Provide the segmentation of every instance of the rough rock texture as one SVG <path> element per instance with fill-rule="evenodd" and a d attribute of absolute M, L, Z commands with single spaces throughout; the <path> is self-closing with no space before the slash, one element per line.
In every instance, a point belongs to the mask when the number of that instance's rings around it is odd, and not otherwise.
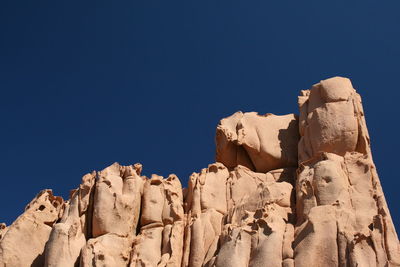
<path fill-rule="evenodd" d="M 294 240 L 295 266 L 309 266 L 310 261 L 316 266 L 375 266 L 400 265 L 399 242 L 387 206 L 375 167 L 371 155 L 370 144 L 360 97 L 353 88 L 349 79 L 336 77 L 321 82 L 315 85 L 309 90 L 303 91 L 299 98 L 300 116 L 299 168 L 296 184 L 296 201 L 297 221 Z"/>
<path fill-rule="evenodd" d="M 294 114 L 279 116 L 271 114 L 260 115 L 255 112 L 246 113 L 238 112 L 227 118 L 222 119 L 217 128 L 216 135 L 216 141 L 217 145 L 216 152 L 216 161 L 222 163 L 229 168 L 233 168 L 239 165 L 245 166 L 254 171 L 265 173 L 272 170 L 289 166 L 297 167 L 297 149 L 299 137 L 298 128 L 298 120 Z"/>
<path fill-rule="evenodd" d="M 121 166 L 116 163 L 96 174 L 97 178 L 94 190 L 92 220 L 91 224 L 92 228 L 91 237 L 82 249 L 82 253 L 79 266 L 127 266 L 134 236 L 139 218 L 141 199 L 141 194 L 143 186 L 143 179 L 140 175 L 141 167 L 140 163 L 133 166 Z"/>
<path fill-rule="evenodd" d="M 88 238 L 91 237 L 91 228 L 90 224 L 92 215 L 92 208 L 91 197 L 93 193 L 93 188 L 95 181 L 95 173 L 85 175 L 82 179 L 82 183 L 77 190 L 73 190 L 71 193 L 70 201 L 66 203 L 63 216 L 60 221 L 54 225 L 49 239 L 46 245 L 46 249 L 45 266 L 74 266 L 79 261 L 79 257 L 81 250 L 85 245 Z"/>
<path fill-rule="evenodd" d="M 142 266 L 180 266 L 183 250 L 183 242 L 184 220 L 182 187 L 179 180 L 175 175 L 171 175 L 166 179 L 154 174 L 151 178 L 145 181 L 143 189 L 142 201 L 142 209 L 140 225 L 140 230 L 134 241 L 131 256 L 130 267 Z"/>
<path fill-rule="evenodd" d="M 371 155 L 370 144 L 360 97 L 346 78 L 335 77 L 316 84 L 309 90 L 301 91 L 299 98 L 300 115 L 276 115 L 238 112 L 220 121 L 216 133 L 216 162 L 189 177 L 188 188 L 183 189 L 178 178 L 172 174 L 167 179 L 154 174 L 149 178 L 141 175 L 142 165 L 122 166 L 116 163 L 103 170 L 85 175 L 79 187 L 71 192 L 69 200 L 65 202 L 48 190 L 41 191 L 27 207 L 24 213 L 11 225 L 0 224 L 0 266 L 79 266 L 180 267 L 215 266 L 219 267 L 272 266 L 292 267 L 311 266 L 400 266 L 400 246 Z"/>
<path fill-rule="evenodd" d="M 55 223 L 61 216 L 64 209 L 64 202 L 62 198 L 53 196 L 52 190 L 43 190 L 25 207 L 25 212 L 21 215 L 8 227 L 1 240 L 0 245 L 0 266 L 44 266 L 44 254 L 45 246 Z"/>

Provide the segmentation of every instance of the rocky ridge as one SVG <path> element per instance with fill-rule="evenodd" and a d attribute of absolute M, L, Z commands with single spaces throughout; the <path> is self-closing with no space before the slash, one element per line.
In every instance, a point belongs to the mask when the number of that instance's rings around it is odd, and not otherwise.
<path fill-rule="evenodd" d="M 122 166 L 116 163 L 103 170 L 85 175 L 77 189 L 71 191 L 69 200 L 54 196 L 51 190 L 42 190 L 27 206 L 24 213 L 9 226 L 0 223 L 0 266 L 130 266 L 185 267 L 208 266 L 287 266 L 400 266 L 400 245 L 371 155 L 370 143 L 360 96 L 355 91 L 349 79 L 336 77 L 314 84 L 311 89 L 302 91 L 298 99 L 300 114 L 276 115 L 238 112 L 220 122 L 216 131 L 216 162 L 190 176 L 188 187 L 183 189 L 179 180 L 174 174 L 166 178 L 154 174 L 150 179 L 141 175 L 142 165 Z"/>

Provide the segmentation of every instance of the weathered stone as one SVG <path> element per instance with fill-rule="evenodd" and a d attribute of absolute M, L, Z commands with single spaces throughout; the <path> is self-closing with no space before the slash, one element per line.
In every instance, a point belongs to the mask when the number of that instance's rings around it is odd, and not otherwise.
<path fill-rule="evenodd" d="M 183 189 L 177 176 L 172 174 L 166 178 L 153 174 L 150 179 L 141 175 L 142 165 L 122 166 L 116 163 L 101 171 L 85 175 L 80 186 L 70 194 L 70 200 L 64 203 L 61 198 L 53 196 L 51 190 L 44 190 L 28 205 L 24 213 L 11 225 L 0 224 L 0 266 L 38 266 L 87 267 L 91 266 L 124 267 L 242 267 L 275 266 L 279 267 L 324 266 L 400 266 L 400 251 L 399 242 L 371 155 L 370 143 L 360 98 L 347 78 L 334 77 L 323 81 L 302 92 L 298 99 L 300 113 L 298 117 L 292 114 L 280 116 L 238 112 L 220 121 L 216 133 L 216 162 L 190 176 L 187 188 Z"/>
<path fill-rule="evenodd" d="M 53 266 L 74 267 L 78 263 L 81 250 L 85 245 L 87 241 L 91 236 L 91 221 L 92 207 L 90 204 L 90 200 L 93 195 L 93 187 L 95 183 L 96 172 L 83 176 L 81 186 L 72 192 L 70 202 L 66 204 L 63 216 L 60 222 L 54 225 L 48 241 L 46 245 L 45 260 L 45 266 Z"/>
<path fill-rule="evenodd" d="M 372 158 L 369 143 L 369 139 L 360 97 L 353 88 L 350 81 L 345 78 L 335 77 L 314 85 L 310 91 L 303 91 L 299 98 L 300 114 L 299 129 L 301 136 L 299 144 L 299 163 L 298 178 L 296 183 L 297 213 L 297 226 L 295 232 L 294 250 L 295 254 L 295 266 L 309 266 L 310 261 L 315 266 L 396 266 L 400 265 L 400 251 L 399 242 L 384 197 Z"/>
<path fill-rule="evenodd" d="M 169 266 L 167 267 L 181 266 L 183 250 L 184 219 L 182 187 L 178 177 L 172 174 L 166 180 L 162 176 L 154 175 L 146 181 L 144 185 L 140 231 L 134 240 L 131 255 L 130 266 Z"/>
<path fill-rule="evenodd" d="M 64 208 L 64 202 L 62 198 L 54 196 L 51 190 L 43 190 L 25 207 L 25 212 L 21 215 L 9 226 L 0 243 L 0 266 L 11 266 L 15 267 L 36 266 L 44 266 L 44 253 L 45 245 L 48 240 L 54 224 L 61 216 Z"/>
<path fill-rule="evenodd" d="M 108 233 L 95 238 L 89 239 L 86 244 L 86 245 L 82 250 L 82 254 L 80 260 L 80 266 L 84 267 L 97 266 L 95 267 L 104 266 L 127 266 L 129 262 L 131 248 L 132 242 L 132 237 L 127 237 L 119 236 L 113 233 Z"/>
<path fill-rule="evenodd" d="M 299 137 L 298 132 L 298 122 L 296 116 L 293 114 L 278 116 L 272 114 L 260 115 L 255 112 L 246 113 L 238 112 L 228 118 L 222 119 L 217 128 L 216 139 L 217 146 L 216 153 L 216 161 L 220 162 L 229 168 L 233 168 L 238 165 L 242 165 L 247 167 L 252 170 L 259 172 L 264 172 L 285 167 L 297 167 L 297 146 Z"/>
<path fill-rule="evenodd" d="M 92 262 L 97 266 L 127 266 L 129 262 L 132 245 L 133 240 L 136 234 L 140 212 L 141 198 L 143 190 L 143 185 L 145 178 L 140 176 L 142 167 L 139 163 L 132 166 L 121 166 L 117 163 L 114 164 L 98 173 L 95 188 L 93 203 L 92 228 L 92 238 L 87 241 L 86 246 L 82 248 L 81 266 L 91 266 Z"/>
<path fill-rule="evenodd" d="M 8 229 L 5 223 L 0 223 L 0 242 L 1 240 L 7 231 Z"/>

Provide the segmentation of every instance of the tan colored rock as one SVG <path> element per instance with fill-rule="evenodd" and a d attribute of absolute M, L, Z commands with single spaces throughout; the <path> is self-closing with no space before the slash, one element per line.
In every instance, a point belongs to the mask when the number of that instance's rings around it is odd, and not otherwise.
<path fill-rule="evenodd" d="M 255 173 L 244 167 L 238 166 L 231 174 L 229 182 L 232 202 L 230 206 L 229 212 L 224 220 L 225 222 L 220 240 L 221 248 L 216 257 L 216 266 L 260 266 L 268 262 L 269 266 L 282 266 L 283 259 L 289 258 L 293 259 L 293 252 L 291 248 L 291 244 L 293 240 L 293 224 L 292 216 L 294 204 L 292 200 L 292 196 L 293 186 L 287 182 L 277 182 L 275 178 L 282 175 L 285 170 L 280 170 L 281 175 L 277 172 L 273 173 Z M 292 168 L 292 177 L 295 175 Z"/>
<path fill-rule="evenodd" d="M 0 223 L 0 242 L 1 240 L 7 231 L 8 229 L 5 223 Z"/>
<path fill-rule="evenodd" d="M 140 231 L 134 241 L 131 256 L 130 266 L 159 266 L 161 267 L 166 266 L 170 267 L 181 266 L 183 250 L 184 224 L 183 197 L 181 184 L 178 178 L 172 174 L 165 180 L 162 176 L 154 175 L 145 182 L 143 190 L 142 214 L 141 219 Z"/>
<path fill-rule="evenodd" d="M 96 186 L 93 204 L 92 233 L 93 237 L 97 237 L 107 233 L 113 233 L 122 236 L 135 235 L 137 223 L 139 219 L 140 202 L 143 183 L 143 179 L 140 175 L 142 167 L 139 163 L 133 166 L 121 166 L 117 163 L 114 164 L 98 173 L 98 179 L 96 182 Z"/>
<path fill-rule="evenodd" d="M 227 184 L 229 176 L 229 172 L 227 168 L 220 163 L 210 164 L 207 169 L 202 169 L 200 174 L 193 173 L 189 181 L 189 186 L 186 200 L 187 204 L 187 220 L 186 231 L 187 233 L 186 238 L 190 240 L 184 243 L 190 246 L 185 252 L 183 266 L 202 266 L 208 262 L 215 254 L 221 229 L 223 215 L 227 212 Z"/>
<path fill-rule="evenodd" d="M 153 174 L 151 178 L 144 183 L 143 194 L 143 198 L 141 220 L 141 227 L 151 224 L 158 225 L 163 225 L 163 220 L 162 215 L 163 217 L 164 202 L 166 201 L 165 196 L 163 180 L 162 176 L 155 175 Z"/>
<path fill-rule="evenodd" d="M 163 216 L 164 229 L 163 230 L 163 236 L 161 249 L 162 259 L 158 266 L 177 267 L 181 266 L 183 254 L 184 230 L 184 218 L 185 220 L 183 205 L 183 198 L 182 187 L 178 177 L 174 175 L 170 175 L 167 179 L 164 180 L 164 187 L 166 199 L 164 203 Z"/>
<path fill-rule="evenodd" d="M 161 248 L 162 244 L 163 234 L 164 227 L 160 225 L 161 226 L 157 226 L 150 228 L 141 230 L 140 234 L 136 237 L 131 254 L 131 260 L 130 267 L 143 266 L 157 266 L 161 261 L 162 254 L 161 253 Z"/>
<path fill-rule="evenodd" d="M 65 202 L 48 190 L 42 191 L 27 207 L 24 213 L 11 225 L 0 224 L 0 266 L 122 267 L 244 267 L 275 266 L 279 267 L 326 266 L 368 266 L 385 267 L 400 266 L 400 252 L 399 241 L 389 212 L 372 158 L 361 99 L 348 79 L 336 77 L 323 81 L 302 92 L 298 100 L 300 111 L 299 117 L 292 114 L 280 116 L 238 112 L 220 121 L 216 133 L 216 162 L 190 176 L 188 188 L 183 189 L 177 176 L 171 174 L 165 179 L 160 175 L 141 176 L 142 165 L 122 166 L 116 163 L 101 171 L 85 175 L 79 187 L 71 192 L 69 200 Z"/>
<path fill-rule="evenodd" d="M 87 241 L 86 246 L 82 248 L 81 257 L 80 262 L 81 266 L 91 266 L 92 262 L 96 266 L 127 266 L 129 263 L 131 249 L 133 240 L 136 234 L 136 230 L 139 219 L 142 192 L 143 188 L 144 178 L 140 176 L 142 167 L 139 163 L 132 166 L 121 166 L 117 162 L 98 173 L 95 188 L 93 203 L 92 228 L 92 238 Z"/>
<path fill-rule="evenodd" d="M 186 238 L 191 240 L 184 243 L 191 248 L 184 251 L 183 266 L 260 266 L 266 258 L 271 258 L 275 261 L 269 260 L 270 266 L 281 266 L 284 258 L 293 259 L 293 251 L 290 246 L 293 240 L 292 209 L 294 205 L 292 196 L 293 188 L 292 184 L 286 181 L 294 181 L 295 168 L 281 169 L 266 173 L 257 173 L 243 166 L 238 166 L 231 171 L 218 162 L 204 169 L 198 174 L 193 174 L 189 182 L 188 194 L 186 199 L 187 205 L 188 223 L 186 227 Z M 226 201 L 226 205 L 221 205 L 221 201 Z M 292 178 L 288 177 L 290 171 Z"/>
<path fill-rule="evenodd" d="M 0 266 L 11 266 L 15 267 L 36 266 L 44 266 L 44 253 L 45 245 L 49 237 L 53 224 L 61 217 L 63 210 L 63 198 L 54 196 L 51 190 L 42 190 L 27 206 L 24 213 L 17 218 L 8 228 L 0 243 Z"/>
<path fill-rule="evenodd" d="M 315 207 L 310 211 L 306 224 L 297 229 L 295 243 L 295 266 L 309 266 L 311 261 L 314 266 L 339 266 L 337 236 L 338 237 L 335 210 L 335 206 L 327 205 Z"/>
<path fill-rule="evenodd" d="M 242 165 L 247 167 L 252 170 L 259 172 L 264 172 L 285 167 L 297 167 L 297 146 L 299 138 L 298 131 L 298 121 L 294 114 L 279 116 L 271 114 L 260 115 L 255 112 L 246 113 L 238 112 L 228 118 L 222 119 L 217 128 L 216 137 L 217 148 L 216 157 L 216 161 L 222 163 L 229 168 L 233 168 L 238 165 Z"/>
<path fill-rule="evenodd" d="M 373 162 L 369 145 L 369 139 L 360 97 L 352 87 L 350 80 L 339 77 L 335 77 L 314 85 L 310 91 L 303 91 L 299 98 L 300 114 L 299 126 L 301 137 L 299 144 L 299 163 L 298 178 L 296 184 L 297 222 L 294 245 L 295 259 L 295 266 L 309 266 L 310 262 L 315 266 L 396 266 L 400 265 L 400 246 L 387 206 Z"/>
<path fill-rule="evenodd" d="M 86 244 L 87 240 L 91 237 L 91 217 L 93 210 L 93 208 L 90 201 L 93 197 L 96 173 L 95 172 L 85 175 L 79 188 L 71 192 L 71 197 L 69 203 L 66 204 L 65 210 L 60 222 L 54 225 L 48 241 L 46 245 L 45 262 L 45 266 L 61 266 L 65 267 L 69 266 L 74 267 L 80 261 L 79 257 L 82 249 Z"/>
<path fill-rule="evenodd" d="M 108 233 L 95 238 L 93 238 L 88 240 L 83 250 L 82 248 L 82 253 L 79 266 L 84 267 L 89 267 L 94 266 L 98 267 L 119 266 L 127 266 L 129 262 L 132 239 L 131 237 L 125 237 L 119 236 L 113 233 Z"/>

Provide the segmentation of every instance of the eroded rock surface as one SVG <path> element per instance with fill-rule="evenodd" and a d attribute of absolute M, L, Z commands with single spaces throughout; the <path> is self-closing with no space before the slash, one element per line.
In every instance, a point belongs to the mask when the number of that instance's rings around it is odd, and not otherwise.
<path fill-rule="evenodd" d="M 297 167 L 297 149 L 299 137 L 298 130 L 298 120 L 294 114 L 279 116 L 271 114 L 260 115 L 255 112 L 246 113 L 238 112 L 227 118 L 222 119 L 217 128 L 216 135 L 216 160 L 221 163 L 230 168 L 240 165 L 245 166 L 254 171 L 260 172 L 264 172 L 289 166 Z"/>
<path fill-rule="evenodd" d="M 349 79 L 338 77 L 319 82 L 309 90 L 303 91 L 299 98 L 300 116 L 299 168 L 296 184 L 297 221 L 294 245 L 296 266 L 309 266 L 309 261 L 313 262 L 313 266 L 400 266 L 400 249 L 398 240 L 371 155 L 370 144 L 360 97 L 353 88 Z"/>
<path fill-rule="evenodd" d="M 0 242 L 0 266 L 13 266 L 17 267 L 30 266 L 44 266 L 44 250 L 55 222 L 60 218 L 64 209 L 64 202 L 62 198 L 54 196 L 51 190 L 43 190 L 25 207 L 25 212 L 16 219 L 7 229 Z"/>
<path fill-rule="evenodd" d="M 183 239 L 184 223 L 183 200 L 182 187 L 180 181 L 175 175 L 171 175 L 166 179 L 158 175 L 154 175 L 144 183 L 142 201 L 143 199 L 140 227 L 140 231 L 134 241 L 131 256 L 131 261 L 129 266 L 133 267 L 140 266 L 180 266 L 183 252 Z"/>
<path fill-rule="evenodd" d="M 172 174 L 165 178 L 155 174 L 148 178 L 141 175 L 142 165 L 121 166 L 117 162 L 101 171 L 85 175 L 77 189 L 72 190 L 68 202 L 54 196 L 50 190 L 42 190 L 26 208 L 25 212 L 11 225 L 0 224 L 0 266 L 72 266 L 187 267 L 214 266 L 218 267 L 277 266 L 287 267 L 318 266 L 400 266 L 400 253 L 399 242 L 371 155 L 370 143 L 360 98 L 347 78 L 336 77 L 319 82 L 309 90 L 303 90 L 299 98 L 300 115 L 276 115 L 238 112 L 220 121 L 216 133 L 216 162 L 189 177 L 188 188 L 183 189 L 178 177 Z"/>
<path fill-rule="evenodd" d="M 59 266 L 72 267 L 79 263 L 79 258 L 82 248 L 85 246 L 87 239 L 91 237 L 91 231 L 92 211 L 93 203 L 92 199 L 93 195 L 96 173 L 95 172 L 86 175 L 82 178 L 82 182 L 78 189 L 72 191 L 70 199 L 65 205 L 64 209 L 64 213 L 60 221 L 54 225 L 50 235 L 50 237 L 46 245 L 45 258 L 45 266 Z"/>
<path fill-rule="evenodd" d="M 80 266 L 127 266 L 129 263 L 130 253 L 137 226 L 140 216 L 141 197 L 145 178 L 140 176 L 142 167 L 139 163 L 132 166 L 121 166 L 116 163 L 96 174 L 97 178 L 94 190 L 92 219 L 91 223 L 92 229 L 91 238 L 87 241 L 86 246 L 82 248 L 82 255 L 80 261 Z"/>

